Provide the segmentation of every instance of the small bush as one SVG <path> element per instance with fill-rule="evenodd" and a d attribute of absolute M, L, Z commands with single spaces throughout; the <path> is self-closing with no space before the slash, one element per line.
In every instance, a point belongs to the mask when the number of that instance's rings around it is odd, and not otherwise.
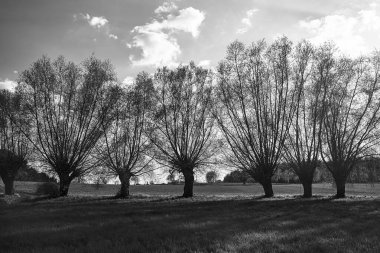
<path fill-rule="evenodd" d="M 59 189 L 58 184 L 51 182 L 47 182 L 39 185 L 36 190 L 36 194 L 39 195 L 47 195 L 50 197 L 59 197 Z"/>

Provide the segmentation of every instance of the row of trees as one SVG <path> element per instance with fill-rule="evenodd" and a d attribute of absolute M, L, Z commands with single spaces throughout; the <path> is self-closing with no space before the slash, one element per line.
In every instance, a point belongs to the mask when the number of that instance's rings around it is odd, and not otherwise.
<path fill-rule="evenodd" d="M 259 41 L 247 46 L 240 42 L 234 42 L 228 47 L 225 59 L 219 63 L 216 73 L 197 66 L 193 63 L 173 69 L 159 68 L 153 76 L 143 72 L 139 74 L 132 86 L 124 87 L 118 84 L 110 63 L 91 57 L 79 66 L 61 57 L 54 61 L 44 56 L 22 73 L 15 93 L 2 92 L 1 115 L 1 147 L 3 156 L 25 163 L 27 157 L 54 171 L 59 178 L 61 196 L 67 195 L 70 183 L 74 178 L 82 176 L 96 167 L 118 176 L 121 182 L 119 197 L 128 197 L 130 178 L 157 168 L 152 162 L 183 174 L 185 181 L 183 197 L 193 197 L 194 174 L 197 169 L 217 163 L 226 163 L 241 170 L 263 186 L 266 198 L 273 196 L 272 178 L 281 163 L 289 163 L 303 185 L 305 197 L 311 197 L 313 176 L 319 162 L 323 162 L 335 181 L 337 188 L 337 197 L 345 197 L 345 183 L 354 166 L 365 157 L 377 155 L 379 135 L 378 127 L 380 118 L 379 76 L 380 58 L 378 53 L 355 59 L 337 55 L 336 49 L 329 43 L 316 47 L 305 41 L 295 44 L 283 37 L 269 45 L 264 41 Z M 6 168 L 17 168 L 5 159 L 0 159 Z"/>

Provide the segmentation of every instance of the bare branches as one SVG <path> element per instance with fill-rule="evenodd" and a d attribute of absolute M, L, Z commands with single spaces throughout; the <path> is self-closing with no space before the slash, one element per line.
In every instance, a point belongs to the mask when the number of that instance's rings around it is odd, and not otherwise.
<path fill-rule="evenodd" d="M 283 150 L 284 144 L 290 125 L 294 109 L 294 98 L 291 91 L 290 66 L 291 43 L 286 38 L 282 38 L 268 47 L 264 41 L 260 41 L 247 48 L 240 42 L 234 42 L 228 47 L 226 60 L 221 63 L 219 67 L 218 97 L 220 97 L 220 104 L 215 113 L 218 123 L 231 149 L 229 160 L 231 164 L 247 172 L 264 186 L 267 196 L 273 195 L 270 179 L 275 171 Z"/>
<path fill-rule="evenodd" d="M 27 105 L 34 124 L 35 134 L 31 140 L 41 156 L 41 161 L 49 165 L 60 177 L 62 196 L 67 194 L 68 186 L 72 179 L 85 173 L 94 167 L 91 152 L 102 135 L 104 128 L 110 124 L 113 107 L 117 98 L 112 90 L 107 87 L 114 79 L 114 74 L 109 63 L 101 61 L 91 57 L 83 63 L 83 69 L 73 63 L 67 62 L 61 57 L 52 62 L 47 57 L 43 57 L 34 63 L 31 68 L 23 72 L 21 79 L 24 93 L 28 97 Z"/>
<path fill-rule="evenodd" d="M 212 94 L 212 90 L 208 71 L 198 67 L 191 63 L 190 65 L 178 67 L 176 70 L 170 70 L 166 68 L 159 69 L 155 75 L 155 80 L 157 87 L 157 104 L 155 112 L 155 117 L 152 123 L 152 130 L 149 136 L 152 142 L 158 150 L 156 157 L 159 162 L 184 174 L 185 178 L 185 197 L 192 196 L 193 170 L 210 163 L 210 159 L 215 153 L 215 148 L 212 144 L 211 140 L 214 133 L 214 122 L 211 116 L 211 112 L 213 100 Z M 186 191 L 186 182 L 191 182 L 187 193 Z"/>
<path fill-rule="evenodd" d="M 326 114 L 323 121 L 324 127 L 323 139 L 325 145 L 322 153 L 322 157 L 325 162 L 327 167 L 331 172 L 337 184 L 338 191 L 337 196 L 344 197 L 344 185 L 348 176 L 358 161 L 364 157 L 377 154 L 378 152 L 375 148 L 378 142 L 380 136 L 378 130 L 380 121 L 379 112 L 380 107 L 379 70 L 380 56 L 376 53 L 371 57 L 363 57 L 353 60 L 343 57 L 334 61 L 334 63 L 330 71 L 331 80 L 323 85 L 327 95 L 325 105 Z"/>
<path fill-rule="evenodd" d="M 115 175 L 119 176 L 124 192 L 119 193 L 120 198 L 129 196 L 129 181 L 131 177 L 141 175 L 150 170 L 150 163 L 154 158 L 148 158 L 147 153 L 151 146 L 149 141 L 145 134 L 147 126 L 147 118 L 152 107 L 152 101 L 154 93 L 154 89 L 152 80 L 147 73 L 142 73 L 137 76 L 136 82 L 132 87 L 124 88 L 116 86 L 115 88 L 119 94 L 119 98 L 114 111 L 114 118 L 110 126 L 103 126 L 104 135 L 103 142 L 99 144 L 98 155 L 101 166 L 109 170 Z"/>

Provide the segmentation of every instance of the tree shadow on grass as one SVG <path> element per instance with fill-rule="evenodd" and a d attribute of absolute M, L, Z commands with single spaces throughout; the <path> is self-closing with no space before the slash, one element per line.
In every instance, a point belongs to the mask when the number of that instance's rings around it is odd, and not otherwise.
<path fill-rule="evenodd" d="M 144 202 L 130 202 L 92 201 L 66 205 L 62 203 L 54 203 L 25 207 L 12 207 L 5 211 L 0 218 L 2 229 L 0 233 L 0 243 L 5 251 L 24 251 L 53 252 L 70 251 L 101 252 L 231 252 L 332 252 L 358 252 L 375 252 L 380 249 L 379 243 L 380 227 L 380 200 L 357 200 L 337 201 L 330 199 L 315 199 L 306 201 L 299 199 L 277 199 L 232 200 L 187 203 L 182 201 Z"/>

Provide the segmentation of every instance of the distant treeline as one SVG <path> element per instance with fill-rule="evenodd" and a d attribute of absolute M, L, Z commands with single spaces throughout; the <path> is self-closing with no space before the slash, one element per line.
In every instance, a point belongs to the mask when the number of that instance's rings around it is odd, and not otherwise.
<path fill-rule="evenodd" d="M 348 183 L 373 183 L 380 182 L 380 159 L 368 159 L 358 163 L 355 167 L 352 172 L 349 176 L 347 180 Z M 290 166 L 285 164 L 281 164 L 278 169 L 275 173 L 272 179 L 272 183 L 301 183 L 298 177 Z M 234 170 L 226 175 L 223 180 L 223 182 L 230 183 L 252 183 L 256 181 L 248 174 L 240 170 Z M 321 161 L 319 165 L 316 169 L 314 174 L 313 183 L 332 183 L 334 180 L 331 174 Z"/>
<path fill-rule="evenodd" d="M 32 167 L 28 166 L 25 166 L 19 170 L 15 178 L 15 181 L 22 181 L 41 182 L 53 182 L 57 183 L 57 180 L 53 177 L 48 176 L 47 174 L 43 172 L 39 172 Z"/>

